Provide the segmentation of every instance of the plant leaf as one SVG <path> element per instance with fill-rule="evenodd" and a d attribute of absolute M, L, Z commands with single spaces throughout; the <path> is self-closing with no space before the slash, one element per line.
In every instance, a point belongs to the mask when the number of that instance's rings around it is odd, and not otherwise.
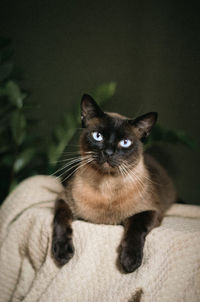
<path fill-rule="evenodd" d="M 183 131 L 179 130 L 176 131 L 170 130 L 166 133 L 166 141 L 170 142 L 171 143 L 177 144 L 178 143 L 182 144 L 190 148 L 195 148 L 196 146 L 196 142 Z"/>
<path fill-rule="evenodd" d="M 5 86 L 5 88 L 4 93 L 8 96 L 10 100 L 13 105 L 20 109 L 23 107 L 23 101 L 27 96 L 27 94 L 21 91 L 20 88 L 16 82 L 12 81 L 8 81 Z"/>
<path fill-rule="evenodd" d="M 151 134 L 150 135 L 145 144 L 145 149 L 147 149 L 158 143 L 178 144 L 182 144 L 186 146 L 191 148 L 195 148 L 196 145 L 194 140 L 190 137 L 184 132 L 179 130 L 165 129 L 167 128 L 161 127 L 158 123 L 152 130 Z"/>
<path fill-rule="evenodd" d="M 112 98 L 116 91 L 117 84 L 115 83 L 117 82 L 111 81 L 113 82 L 105 83 L 99 86 L 91 93 L 93 97 L 98 104 L 101 105 L 111 98 Z"/>
<path fill-rule="evenodd" d="M 12 111 L 11 117 L 10 124 L 12 135 L 16 144 L 19 145 L 21 145 L 25 137 L 26 131 L 26 120 L 22 112 L 18 111 L 14 111 L 13 113 Z"/>
<path fill-rule="evenodd" d="M 17 156 L 17 158 L 14 163 L 13 168 L 13 169 L 15 173 L 19 173 L 30 161 L 33 157 L 35 153 L 35 149 L 33 148 L 29 148 L 25 150 Z"/>

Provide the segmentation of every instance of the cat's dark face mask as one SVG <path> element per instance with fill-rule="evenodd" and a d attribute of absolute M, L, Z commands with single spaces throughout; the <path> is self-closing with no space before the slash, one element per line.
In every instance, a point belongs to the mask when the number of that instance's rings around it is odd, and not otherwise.
<path fill-rule="evenodd" d="M 157 113 L 149 113 L 133 120 L 124 117 L 115 113 L 105 113 L 89 95 L 83 95 L 81 103 L 81 115 L 83 131 L 80 138 L 81 154 L 91 159 L 90 164 L 103 173 L 109 173 L 116 174 L 121 173 L 122 175 L 127 173 L 129 169 L 138 163 L 142 153 L 142 145 L 141 141 L 149 134 L 151 129 L 155 123 L 157 118 Z"/>

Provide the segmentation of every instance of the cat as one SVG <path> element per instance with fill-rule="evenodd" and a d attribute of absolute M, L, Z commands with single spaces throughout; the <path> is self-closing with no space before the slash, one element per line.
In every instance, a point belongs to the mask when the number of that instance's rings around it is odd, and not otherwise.
<path fill-rule="evenodd" d="M 167 173 L 154 158 L 143 151 L 143 141 L 150 133 L 157 120 L 157 112 L 150 112 L 134 119 L 130 119 L 117 113 L 104 112 L 90 95 L 84 94 L 81 101 L 81 111 L 82 131 L 80 137 L 80 157 L 74 160 L 75 169 L 65 184 L 65 188 L 56 201 L 55 208 L 55 214 L 53 222 L 52 254 L 58 265 L 63 265 L 69 261 L 74 254 L 72 223 L 74 219 L 82 219 L 89 222 L 100 224 L 122 224 L 124 228 L 124 235 L 120 244 L 118 262 L 121 269 L 126 273 L 130 273 L 136 270 L 142 263 L 143 251 L 146 235 L 154 228 L 160 225 L 165 212 L 177 199 L 177 194 L 172 182 Z"/>

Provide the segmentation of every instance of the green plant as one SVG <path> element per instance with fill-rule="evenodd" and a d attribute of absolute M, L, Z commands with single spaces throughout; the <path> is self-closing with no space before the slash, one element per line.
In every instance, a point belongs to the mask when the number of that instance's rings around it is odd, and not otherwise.
<path fill-rule="evenodd" d="M 28 93 L 21 89 L 15 77 L 15 72 L 14 65 L 12 61 L 12 49 L 10 41 L 7 39 L 0 38 L 0 105 L 1 103 L 0 112 L 0 133 L 1 139 L 0 154 L 1 158 L 0 165 L 1 172 L 0 177 L 0 184 L 1 194 L 6 195 L 23 177 L 27 175 L 24 171 L 36 153 L 36 151 L 33 146 L 33 136 L 30 135 L 29 126 L 30 121 L 27 115 L 27 101 Z"/>
<path fill-rule="evenodd" d="M 181 144 L 186 146 L 190 148 L 195 148 L 196 145 L 193 139 L 188 136 L 184 131 L 175 129 L 168 129 L 163 127 L 159 124 L 156 124 L 152 130 L 151 133 L 148 138 L 145 142 L 145 150 L 147 150 L 156 145 L 157 144 L 163 145 L 164 144 Z"/>

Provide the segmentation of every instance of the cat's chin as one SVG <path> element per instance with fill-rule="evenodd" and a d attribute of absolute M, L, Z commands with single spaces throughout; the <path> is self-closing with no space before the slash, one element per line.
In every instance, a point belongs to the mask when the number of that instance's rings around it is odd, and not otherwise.
<path fill-rule="evenodd" d="M 111 168 L 112 169 L 114 168 L 107 162 L 106 162 L 102 164 L 102 169 L 104 170 L 108 170 L 108 172 Z"/>
<path fill-rule="evenodd" d="M 118 174 L 118 170 L 116 166 L 113 166 L 107 162 L 102 163 L 104 164 L 99 165 L 99 167 L 98 167 L 101 172 L 105 174 Z"/>
<path fill-rule="evenodd" d="M 97 171 L 103 174 L 108 174 L 115 175 L 119 174 L 119 171 L 116 165 L 113 164 L 113 165 L 107 161 L 101 162 L 95 161 L 91 161 L 93 162 L 89 164 L 91 168 L 92 168 Z"/>

